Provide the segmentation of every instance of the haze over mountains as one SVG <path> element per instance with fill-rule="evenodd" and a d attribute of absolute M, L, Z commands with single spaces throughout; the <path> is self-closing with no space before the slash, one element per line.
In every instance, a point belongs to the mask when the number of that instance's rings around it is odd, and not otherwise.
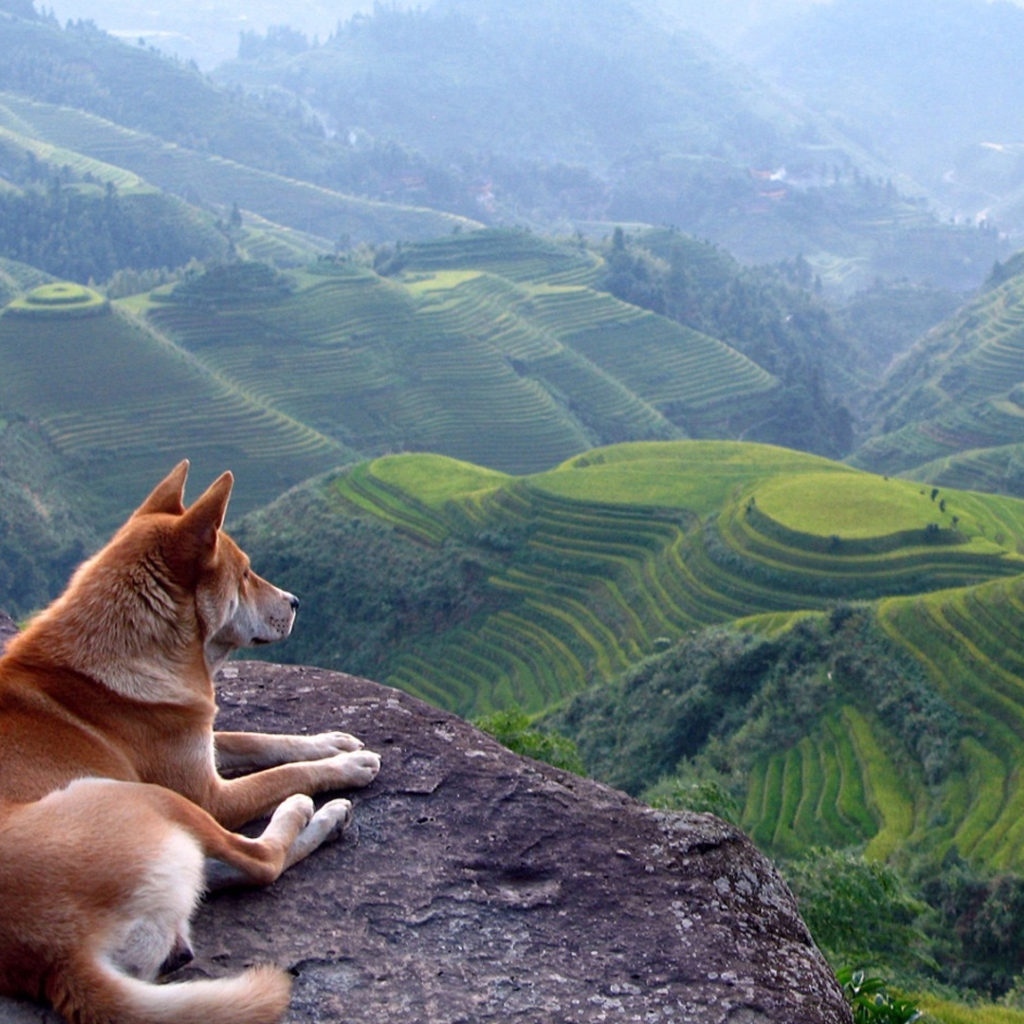
<path fill-rule="evenodd" d="M 734 816 L 774 855 L 799 858 L 823 843 L 896 865 L 934 907 L 928 936 L 891 944 L 921 951 L 904 976 L 993 996 L 1014 992 L 1024 942 L 983 925 L 1024 888 L 1022 751 L 1024 484 L 1024 177 L 1018 53 L 1024 52 L 1024 9 L 972 0 L 882 5 L 870 0 L 722 4 L 568 0 L 532 6 L 492 0 L 282 10 L 225 3 L 147 13 L 115 5 L 36 11 L 24 0 L 0 0 L 0 607 L 28 615 L 177 459 L 190 456 L 197 485 L 229 466 L 237 474 L 232 523 L 267 574 L 304 597 L 299 631 L 276 655 L 367 673 L 467 715 L 522 708 L 577 740 L 589 770 L 650 799 L 700 802 Z M 150 29 L 199 37 L 210 48 L 168 59 Z"/>

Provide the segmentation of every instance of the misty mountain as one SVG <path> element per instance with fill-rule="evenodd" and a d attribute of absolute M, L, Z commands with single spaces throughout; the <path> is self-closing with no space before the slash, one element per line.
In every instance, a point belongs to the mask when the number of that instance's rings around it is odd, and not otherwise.
<path fill-rule="evenodd" d="M 90 21 L 74 22 L 61 29 L 54 18 L 12 16 L 0 3 L 0 89 L 38 101 L 84 110 L 127 128 L 143 132 L 187 150 L 224 157 L 255 168 L 350 193 L 392 199 L 394 195 L 384 196 L 393 183 L 412 176 L 419 184 L 418 203 L 450 209 L 471 205 L 450 176 L 392 141 L 386 147 L 366 146 L 356 149 L 325 137 L 321 123 L 297 97 L 259 101 L 238 90 L 217 86 L 195 66 L 162 56 L 153 49 L 121 42 Z M 187 179 L 177 189 L 189 199 L 208 199 Z M 55 139 L 55 144 L 67 145 L 69 140 Z"/>
<path fill-rule="evenodd" d="M 583 4 L 572 0 L 526 8 L 499 0 L 476 3 L 446 0 L 425 10 L 407 11 L 381 6 L 344 24 L 321 48 L 301 53 L 263 53 L 260 60 L 239 62 L 220 70 L 220 78 L 257 87 L 282 86 L 307 97 L 342 132 L 365 132 L 404 140 L 434 158 L 454 159 L 476 150 L 499 156 L 585 163 L 598 168 L 668 152 L 720 157 L 760 166 L 794 157 L 805 148 L 797 133 L 808 133 L 809 125 L 771 90 L 688 32 L 668 31 L 638 5 L 619 0 Z"/>
<path fill-rule="evenodd" d="M 1020 227 L 1019 214 L 1010 225 L 998 201 L 1024 185 L 1024 111 L 1019 99 L 1024 89 L 1024 66 L 1019 58 L 1024 44 L 1024 9 L 1011 3 L 980 0 L 909 0 L 896 4 L 880 0 L 838 0 L 829 4 L 817 4 L 783 23 L 748 34 L 738 52 L 766 75 L 822 112 L 837 128 L 917 180 L 960 212 L 974 216 L 993 215 L 1001 227 Z"/>
<path fill-rule="evenodd" d="M 215 78 L 269 98 L 294 97 L 316 111 L 331 131 L 357 151 L 397 143 L 458 177 L 477 207 L 452 210 L 487 222 L 606 231 L 609 223 L 668 224 L 723 245 L 745 262 L 768 262 L 804 254 L 820 267 L 824 280 L 848 290 L 900 274 L 960 289 L 974 287 L 1003 253 L 997 237 L 953 235 L 931 215 L 924 200 L 893 185 L 890 170 L 805 105 L 790 99 L 693 32 L 673 27 L 652 5 L 615 0 L 586 4 L 570 0 L 527 9 L 504 0 L 444 0 L 422 11 L 376 6 L 372 14 L 353 17 L 320 46 L 300 45 L 293 34 L 282 30 L 244 38 L 239 60 L 220 68 Z"/>

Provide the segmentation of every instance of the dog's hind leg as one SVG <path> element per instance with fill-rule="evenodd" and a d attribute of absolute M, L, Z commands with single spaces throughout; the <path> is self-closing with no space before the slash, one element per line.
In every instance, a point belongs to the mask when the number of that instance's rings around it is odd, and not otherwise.
<path fill-rule="evenodd" d="M 343 799 L 330 801 L 318 810 L 314 810 L 312 799 L 303 795 L 294 795 L 286 800 L 277 808 L 265 830 L 255 842 L 286 846 L 280 872 L 286 870 L 324 844 L 336 840 L 352 822 L 352 807 L 350 801 Z M 211 855 L 206 860 L 206 883 L 209 890 L 244 885 L 265 884 L 261 876 L 254 879 L 250 863 Z M 305 822 L 296 832 L 295 825 L 296 814 Z"/>
<path fill-rule="evenodd" d="M 281 815 L 266 843 L 228 833 L 205 812 L 174 793 L 156 786 L 99 779 L 80 779 L 32 804 L 6 805 L 0 837 L 0 983 L 8 993 L 47 997 L 70 1024 L 276 1024 L 286 1012 L 290 987 L 289 975 L 274 967 L 253 968 L 234 978 L 160 985 L 150 983 L 166 965 L 187 954 L 189 921 L 201 892 L 204 855 L 221 855 L 249 865 L 251 881 L 270 881 L 281 873 L 295 839 L 310 821 L 306 808 L 295 806 Z"/>

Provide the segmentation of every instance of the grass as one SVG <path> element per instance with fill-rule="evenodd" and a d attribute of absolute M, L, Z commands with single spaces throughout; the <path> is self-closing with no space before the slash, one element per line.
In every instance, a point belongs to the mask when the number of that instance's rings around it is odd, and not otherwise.
<path fill-rule="evenodd" d="M 481 270 L 520 282 L 545 280 L 552 284 L 592 285 L 601 271 L 602 261 L 592 253 L 573 246 L 556 244 L 550 240 L 522 231 L 487 231 L 461 234 L 407 245 L 403 250 L 404 266 L 415 271 L 454 271 Z"/>
<path fill-rule="evenodd" d="M 970 1005 L 945 999 L 930 994 L 912 995 L 913 1000 L 926 1015 L 925 1021 L 935 1021 L 941 1024 L 1024 1024 L 1024 1011 L 990 1004 Z"/>
<path fill-rule="evenodd" d="M 683 509 L 704 516 L 721 509 L 732 498 L 761 481 L 790 472 L 801 475 L 815 469 L 841 474 L 851 472 L 844 466 L 819 457 L 771 446 L 722 441 L 696 441 L 685 444 L 672 442 L 617 445 L 575 457 L 553 471 L 537 476 L 532 482 L 538 489 L 573 501 Z"/>
<path fill-rule="evenodd" d="M 866 480 L 853 474 L 843 475 L 829 473 L 826 479 L 805 473 L 795 484 L 781 479 L 769 481 L 756 492 L 757 508 L 791 530 L 823 536 L 837 535 L 843 538 L 866 538 L 908 530 L 921 530 L 938 521 L 947 526 L 953 511 L 947 512 L 944 522 L 935 499 L 929 500 L 930 490 L 905 481 L 869 476 Z M 971 524 L 964 522 L 964 529 L 969 530 Z"/>
<path fill-rule="evenodd" d="M 999 758 L 974 737 L 966 737 L 962 742 L 963 753 L 968 764 L 970 803 L 952 839 L 952 844 L 962 856 L 969 857 L 975 852 L 981 839 L 988 833 L 997 819 L 1006 797 L 1005 789 L 1007 781 L 1004 767 Z"/>
<path fill-rule="evenodd" d="M 870 804 L 881 818 L 882 826 L 865 849 L 865 856 L 870 859 L 885 860 L 911 835 L 914 819 L 913 802 L 905 784 L 881 746 L 872 727 L 858 710 L 847 705 L 843 710 L 843 721 L 853 740 L 863 777 L 866 782 Z"/>
<path fill-rule="evenodd" d="M 871 779 L 878 776 L 875 759 L 879 751 L 872 746 L 865 757 L 864 747 L 872 743 L 867 725 L 849 706 L 825 716 L 816 731 L 782 753 L 774 754 L 754 769 L 741 822 L 759 844 L 779 856 L 794 855 L 812 845 L 847 846 L 870 841 L 868 848 L 888 839 L 885 822 L 880 830 L 878 820 L 884 820 L 878 810 Z M 850 725 L 853 721 L 861 733 L 868 731 L 867 744 L 856 748 L 851 740 L 860 734 Z"/>
<path fill-rule="evenodd" d="M 109 303 L 102 295 L 84 286 L 69 282 L 55 282 L 38 286 L 26 295 L 15 299 L 2 310 L 7 315 L 23 318 L 67 320 L 102 315 L 109 311 Z"/>
<path fill-rule="evenodd" d="M 98 496 L 96 512 L 105 528 L 113 524 L 185 454 L 193 459 L 193 476 L 204 480 L 232 466 L 239 479 L 232 510 L 237 513 L 265 503 L 282 490 L 345 459 L 344 448 L 254 399 L 212 374 L 189 355 L 119 311 L 78 321 L 72 333 L 60 318 L 0 316 L 0 354 L 5 370 L 0 383 L 0 405 L 37 423 L 48 441 L 64 459 L 69 475 L 89 480 L 90 490 Z M 43 295 L 61 299 L 88 291 L 77 286 L 51 285 Z M 91 292 L 84 299 L 89 308 L 98 308 Z"/>
<path fill-rule="evenodd" d="M 482 713 L 501 705 L 501 693 L 516 692 L 523 707 L 534 712 L 596 680 L 608 679 L 655 648 L 655 640 L 678 637 L 694 627 L 746 616 L 769 615 L 776 630 L 813 607 L 824 608 L 830 599 L 820 582 L 837 569 L 865 595 L 881 596 L 910 578 L 919 587 L 944 587 L 950 578 L 971 580 L 1019 571 L 1014 553 L 988 535 L 1009 529 L 1006 506 L 949 494 L 948 499 L 986 534 L 976 548 L 969 543 L 935 548 L 909 530 L 880 551 L 845 555 L 814 550 L 824 538 L 794 533 L 787 546 L 771 536 L 754 532 L 754 540 L 723 529 L 712 551 L 705 538 L 709 520 L 744 522 L 748 498 L 781 479 L 806 498 L 840 480 L 861 485 L 866 509 L 886 492 L 887 482 L 817 458 L 770 447 L 719 442 L 675 442 L 615 446 L 576 457 L 545 473 L 519 478 L 435 455 L 391 456 L 353 469 L 338 480 L 339 493 L 361 514 L 370 514 L 431 546 L 454 540 L 478 549 L 488 565 L 489 609 L 472 626 L 474 683 L 470 705 L 464 704 L 466 690 L 452 691 L 445 703 L 464 713 Z M 395 682 L 406 677 L 405 661 L 415 659 L 415 677 L 429 681 L 432 700 L 469 665 L 465 640 L 440 637 L 427 649 L 393 652 Z M 863 781 L 879 805 L 880 820 L 903 835 L 892 777 L 882 770 Z M 864 815 L 839 808 L 834 816 L 864 829 Z M 932 503 L 904 483 L 895 482 L 892 493 Z M 553 679 L 537 669 L 549 655 L 561 667 Z M 876 529 L 906 524 L 877 511 Z M 844 748 L 827 755 L 840 761 L 853 750 Z"/>

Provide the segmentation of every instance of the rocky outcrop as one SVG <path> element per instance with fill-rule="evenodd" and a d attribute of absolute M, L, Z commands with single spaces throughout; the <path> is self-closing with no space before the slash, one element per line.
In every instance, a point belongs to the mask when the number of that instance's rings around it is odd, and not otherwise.
<path fill-rule="evenodd" d="M 251 962 L 272 961 L 288 966 L 296 976 L 289 1021 L 406 1024 L 635 1021 L 722 1024 L 830 1024 L 851 1021 L 840 990 L 798 915 L 794 900 L 773 867 L 738 830 L 709 815 L 659 813 L 610 788 L 516 756 L 461 720 L 377 683 L 322 670 L 240 662 L 223 671 L 221 702 L 223 727 L 302 732 L 342 727 L 362 737 L 383 756 L 383 769 L 371 788 L 354 794 L 356 822 L 340 843 L 317 851 L 267 890 L 220 893 L 202 906 L 193 934 L 197 958 L 180 976 L 231 974 Z M 35 1005 L 0 1003 L 0 1020 L 36 1023 L 55 1019 Z"/>

